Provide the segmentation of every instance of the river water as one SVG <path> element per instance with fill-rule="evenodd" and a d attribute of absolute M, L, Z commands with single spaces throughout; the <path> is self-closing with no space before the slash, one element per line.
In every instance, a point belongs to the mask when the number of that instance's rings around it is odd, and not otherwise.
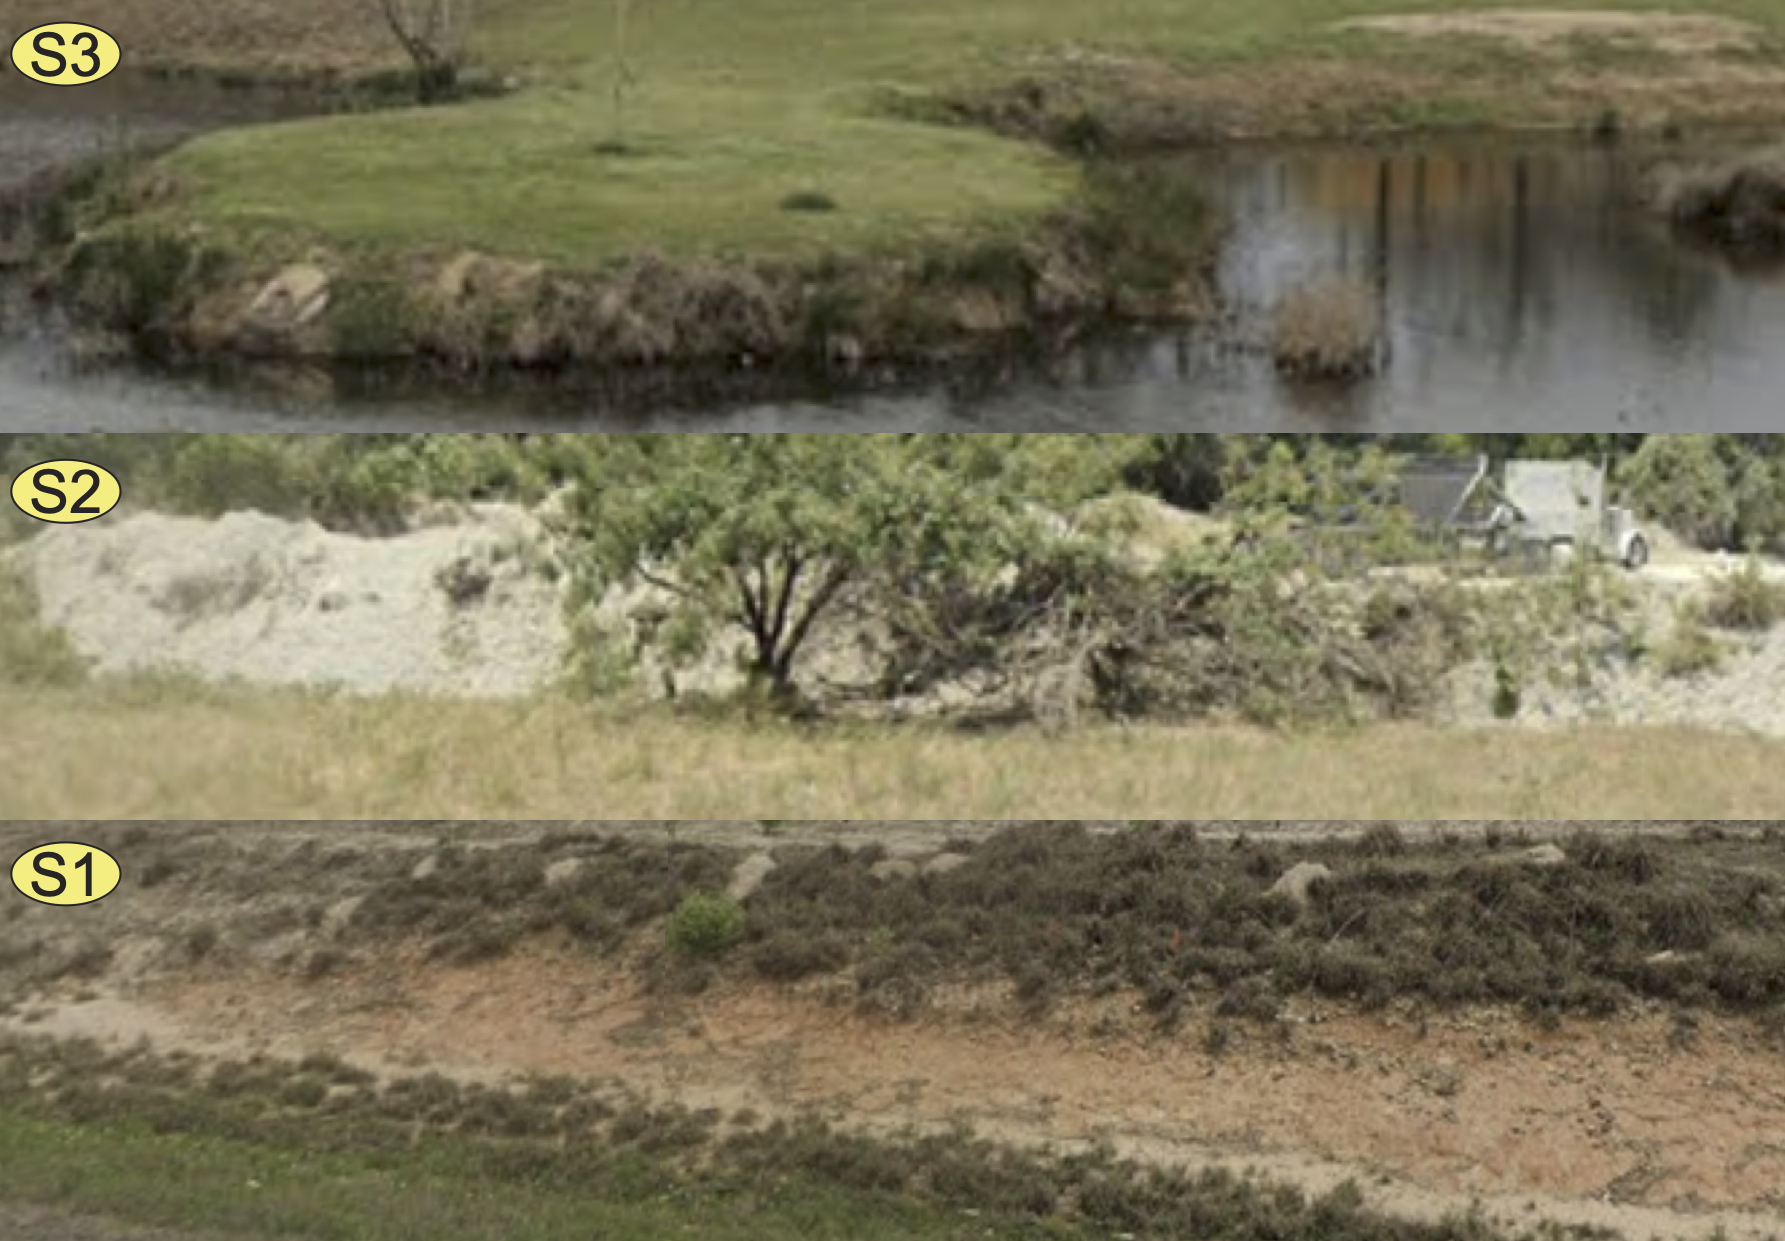
<path fill-rule="evenodd" d="M 1336 272 L 1371 281 L 1386 299 L 1392 361 L 1379 379 L 1344 390 L 1298 388 L 1279 380 L 1265 358 L 1186 333 L 1131 335 L 963 381 L 905 386 L 893 393 L 755 401 L 732 394 L 681 407 L 645 394 L 589 387 L 449 396 L 313 374 L 273 385 L 76 364 L 53 337 L 17 330 L 0 338 L 0 430 L 355 430 L 516 429 L 686 431 L 1268 431 L 1608 430 L 1785 431 L 1785 271 L 1737 271 L 1717 257 L 1682 246 L 1632 204 L 1633 187 L 1656 153 L 1578 143 L 1470 140 L 1381 148 L 1240 148 L 1182 157 L 1235 222 L 1220 272 L 1224 292 L 1257 322 L 1277 295 L 1305 279 Z M 160 88 L 49 109 L 42 89 L 21 109 L 15 85 L 0 106 L 0 184 L 57 161 L 138 142 L 168 142 L 196 126 L 279 115 L 293 106 L 280 98 Z"/>

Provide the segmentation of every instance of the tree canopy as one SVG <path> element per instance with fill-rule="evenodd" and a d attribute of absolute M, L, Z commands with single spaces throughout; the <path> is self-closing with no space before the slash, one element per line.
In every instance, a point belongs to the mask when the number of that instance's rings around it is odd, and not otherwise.
<path fill-rule="evenodd" d="M 790 690 L 796 660 L 848 590 L 876 583 L 893 588 L 946 575 L 966 581 L 1021 561 L 1048 536 L 1047 513 L 1109 490 L 1140 450 L 1139 437 L 1018 434 L 823 434 L 815 435 L 628 435 L 603 437 L 602 449 L 586 456 L 566 521 L 582 553 L 573 571 L 588 600 L 636 576 L 667 596 L 667 648 L 692 656 L 705 652 L 714 634 L 730 625 L 749 635 L 752 674 L 778 694 Z"/>

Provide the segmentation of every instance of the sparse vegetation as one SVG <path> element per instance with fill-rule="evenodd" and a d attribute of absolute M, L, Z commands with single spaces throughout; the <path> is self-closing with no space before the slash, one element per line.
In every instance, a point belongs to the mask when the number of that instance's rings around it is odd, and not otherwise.
<path fill-rule="evenodd" d="M 1750 558 L 1741 565 L 1713 578 L 1707 595 L 1699 606 L 1704 623 L 1716 629 L 1763 633 L 1772 629 L 1785 619 L 1785 585 L 1769 577 L 1756 559 Z"/>
<path fill-rule="evenodd" d="M 1717 490 L 1772 478 L 1770 438 L 1528 437 L 1509 443 L 1469 437 L 834 436 L 99 436 L 25 435 L 0 442 L 8 466 L 77 451 L 115 462 L 131 501 L 192 513 L 256 503 L 353 531 L 398 528 L 421 501 L 503 498 L 529 503 L 576 482 L 549 510 L 567 537 L 549 566 L 578 585 L 578 609 L 647 573 L 663 588 L 659 612 L 637 611 L 634 634 L 576 628 L 592 710 L 551 702 L 413 707 L 207 687 L 155 676 L 85 687 L 13 591 L 13 669 L 44 659 L 65 687 L 15 685 L 22 720 L 104 714 L 108 727 L 180 737 L 178 753 L 145 738 L 114 746 L 96 777 L 57 775 L 73 752 L 47 756 L 0 795 L 65 814 L 71 788 L 104 796 L 102 815 L 143 813 L 102 789 L 160 790 L 208 813 L 286 805 L 376 814 L 425 805 L 456 815 L 575 808 L 596 788 L 604 805 L 664 814 L 935 811 L 952 787 L 980 814 L 1098 811 L 1085 789 L 1124 789 L 1123 811 L 1160 813 L 1173 755 L 1186 745 L 1229 774 L 1271 763 L 1242 733 L 1170 731 L 1178 723 L 1314 724 L 1424 720 L 1460 701 L 1455 672 L 1487 669 L 1508 718 L 1546 684 L 1565 694 L 1642 661 L 1677 676 L 1710 670 L 1712 651 L 1688 629 L 1651 635 L 1642 580 L 1580 558 L 1566 572 L 1480 587 L 1468 576 L 1479 567 L 1417 531 L 1385 499 L 1388 447 L 1623 453 L 1622 482 L 1670 511 L 1766 514 L 1757 498 L 1725 510 Z M 1734 739 L 1693 742 L 1725 756 L 1677 783 L 1665 794 L 1642 766 L 1664 743 L 1631 733 L 1619 788 L 1577 773 L 1559 783 L 1536 775 L 1544 745 L 1508 736 L 1455 762 L 1441 733 L 1423 729 L 1415 746 L 1372 735 L 1274 739 L 1278 755 L 1312 763 L 1357 813 L 1445 813 L 1475 791 L 1522 814 L 1567 788 L 1614 812 L 1636 813 L 1638 788 L 1687 810 L 1713 773 L 1739 782 L 1713 804 L 1732 809 L 1769 786 Z M 741 737 L 736 711 L 685 695 L 674 707 L 642 708 L 613 692 L 638 683 L 638 660 L 713 658 L 739 638 L 758 686 L 741 705 L 756 731 Z M 1762 624 L 1781 593 L 1751 566 L 1714 590 L 1712 628 Z M 1411 803 L 1333 769 L 1342 754 L 1400 770 L 1442 769 Z M 257 585 L 198 576 L 163 592 L 170 614 L 196 618 Z M 1071 756 L 1027 754 L 1047 739 L 1023 732 L 965 736 L 951 725 L 1081 729 Z M 311 752 L 311 762 L 219 760 L 217 747 L 260 730 L 278 735 L 260 753 Z M 436 579 L 448 596 L 469 605 L 489 578 L 469 560 Z M 1117 490 L 1119 478 L 1214 506 L 1192 515 Z M 727 770 L 731 778 L 651 793 L 666 766 Z M 779 713 L 823 722 L 820 738 L 762 725 Z M 1315 805 L 1297 782 L 1270 781 L 1272 805 Z M 995 771 L 1018 756 L 1040 779 L 1014 783 Z M 183 713 L 177 729 L 154 724 L 146 708 Z M 1490 781 L 1481 753 L 1516 773 Z M 1382 564 L 1415 566 L 1405 574 L 1365 574 Z M 847 761 L 852 778 L 837 781 L 829 760 Z M 1148 730 L 1101 735 L 1110 721 Z M 127 776 L 134 755 L 153 776 Z M 1727 522 L 1701 535 L 1733 537 Z"/>
<path fill-rule="evenodd" d="M 66 631 L 44 624 L 34 588 L 12 567 L 0 561 L 0 684 L 25 689 L 75 686 L 85 680 L 92 661 L 80 655 Z"/>
<path fill-rule="evenodd" d="M 1194 822 L 1162 822 L 1096 835 L 1082 825 L 1026 825 L 949 846 L 968 860 L 943 874 L 879 875 L 882 851 L 785 845 L 776 868 L 745 904 L 718 895 L 739 859 L 730 849 L 563 834 L 534 845 L 437 853 L 420 865 L 403 854 L 377 856 L 366 875 L 339 967 L 416 940 L 436 959 L 464 959 L 465 944 L 487 944 L 483 957 L 505 956 L 529 937 L 562 937 L 583 951 L 633 958 L 645 969 L 674 969 L 682 956 L 779 983 L 852 976 L 862 1001 L 881 1011 L 914 1015 L 943 984 L 1002 979 L 1030 1006 L 1113 992 L 1138 993 L 1156 1016 L 1174 1021 L 1195 1008 L 1229 1019 L 1271 1022 L 1291 998 L 1313 995 L 1372 1007 L 1414 998 L 1435 1005 L 1518 1004 L 1533 1012 L 1606 1014 L 1639 999 L 1757 1012 L 1785 1003 L 1785 972 L 1774 972 L 1769 942 L 1785 942 L 1785 839 L 1716 838 L 1663 844 L 1585 828 L 1562 842 L 1558 860 L 1531 861 L 1518 837 L 1412 842 L 1394 825 L 1379 824 L 1353 841 L 1294 845 L 1205 840 Z M 107 960 L 88 943 L 31 964 L 37 976 L 90 975 Z M 1305 903 L 1274 888 L 1297 863 L 1324 865 L 1331 877 L 1310 886 Z M 547 887 L 545 869 L 572 860 L 566 874 Z M 646 933 L 661 918 L 666 956 Z"/>
<path fill-rule="evenodd" d="M 1665 676 L 1672 678 L 1687 678 L 1712 673 L 1721 667 L 1727 654 L 1726 646 L 1706 623 L 1698 608 L 1682 608 L 1677 610 L 1664 637 L 1649 654 Z"/>
<path fill-rule="evenodd" d="M 961 1237 L 964 1214 L 975 1238 L 1055 1237 L 1070 1241 L 1122 1233 L 1153 1238 L 1213 1232 L 1242 1241 L 1322 1241 L 1340 1234 L 1390 1241 L 1516 1241 L 1477 1217 L 1430 1225 L 1387 1217 L 1366 1207 L 1354 1185 L 1319 1197 L 1219 1170 L 1196 1173 L 1144 1168 L 1101 1149 L 1069 1156 L 1014 1151 L 965 1135 L 863 1137 L 815 1121 L 775 1122 L 719 1137 L 716 1115 L 658 1108 L 595 1087 L 566 1083 L 567 1101 L 425 1077 L 329 1089 L 299 1064 L 270 1060 L 218 1068 L 229 1089 L 197 1092 L 171 1085 L 176 1067 L 147 1052 L 109 1055 L 93 1045 L 14 1037 L 0 1047 L 0 1147 L 10 1171 L 7 1195 L 152 1225 L 239 1231 L 303 1229 L 309 1235 L 352 1234 L 376 1241 L 413 1237 L 417 1228 L 448 1241 L 499 1234 L 522 1241 L 563 1235 L 570 1226 L 630 1240 L 688 1231 L 721 1238 L 860 1237 L 867 1241 Z"/>
<path fill-rule="evenodd" d="M 457 1021 L 467 984 L 494 994 L 609 1003 L 611 982 L 641 983 L 642 1023 L 626 1001 L 606 1030 L 642 1028 L 635 1058 L 647 1078 L 529 1074 L 502 1086 L 456 1072 L 487 1038 L 513 1038 L 508 1007 L 468 1020 L 463 1061 L 436 1055 L 380 1076 L 377 1040 L 301 1058 L 170 1053 L 145 1038 L 127 1046 L 0 1032 L 0 1156 L 11 1174 L 3 1201 L 36 1201 L 142 1224 L 230 1233 L 402 1237 L 557 1237 L 569 1227 L 640 1239 L 684 1231 L 723 1237 L 1176 1237 L 1212 1230 L 1249 1241 L 1357 1236 L 1398 1241 L 1514 1241 L 1503 1217 L 1418 1223 L 1381 1214 L 1355 1186 L 1319 1197 L 1238 1169 L 1249 1156 L 1224 1157 L 1207 1173 L 1120 1159 L 1108 1148 L 1001 1145 L 953 1132 L 795 1119 L 800 1091 L 768 1086 L 771 1117 L 711 1109 L 699 1094 L 646 1101 L 665 1069 L 745 1052 L 769 1082 L 760 1031 L 802 1028 L 785 1006 L 856 999 L 872 1018 L 817 1017 L 852 1040 L 887 1017 L 929 1022 L 891 1041 L 937 1038 L 1035 1038 L 1110 1072 L 1143 1043 L 1147 1060 L 1183 1056 L 1226 1078 L 1267 1063 L 1295 1075 L 1388 1049 L 1382 1070 L 1451 1107 L 1470 1107 L 1483 1085 L 1554 1054 L 1573 1062 L 1596 1029 L 1617 1035 L 1620 1059 L 1751 1055 L 1785 1020 L 1785 835 L 1745 825 L 1672 823 L 1665 838 L 1600 823 L 1565 831 L 1540 850 L 1521 824 L 1453 832 L 1443 824 L 1373 823 L 1346 839 L 1248 837 L 1231 824 L 1173 822 L 935 826 L 951 865 L 888 864 L 884 851 L 813 845 L 824 825 L 792 823 L 763 885 L 717 920 L 742 931 L 731 952 L 682 961 L 655 924 L 711 899 L 742 856 L 724 845 L 647 844 L 636 830 L 533 829 L 411 830 L 400 843 L 343 827 L 282 837 L 163 823 L 137 842 L 178 858 L 220 944 L 269 943 L 297 931 L 297 949 L 236 976 L 251 994 L 292 996 L 323 1023 L 389 1002 L 408 1020 Z M 155 958 L 147 935 L 162 934 L 172 968 L 186 969 L 192 932 L 161 917 L 186 896 L 157 890 L 111 907 L 104 954 L 83 930 L 36 938 L 56 914 L 32 906 L 0 942 L 0 990 L 25 998 L 27 1024 L 62 978 L 109 982 Z M 441 974 L 440 949 L 493 931 L 520 959 L 461 980 Z M 719 987 L 709 1005 L 659 987 L 696 967 Z M 310 911 L 342 900 L 395 913 L 324 923 Z M 310 979 L 303 948 L 340 952 L 339 979 Z M 1278 882 L 1300 862 L 1325 866 L 1325 877 L 1292 890 Z M 284 899 L 268 875 L 304 875 L 302 899 Z M 659 1050 L 656 1033 L 698 1028 L 683 1051 Z M 1442 1058 L 1426 1039 L 1481 1050 L 1481 1060 Z M 248 962 L 214 955 L 201 968 L 207 982 Z M 1531 1045 L 1567 1022 L 1568 1037 L 1546 1054 Z M 1364 1009 L 1393 1010 L 1373 1044 Z M 99 826 L 95 842 L 121 849 L 126 831 Z M 599 906 L 624 926 L 573 920 Z M 1566 1102 L 1538 1125 L 1573 1125 Z"/>

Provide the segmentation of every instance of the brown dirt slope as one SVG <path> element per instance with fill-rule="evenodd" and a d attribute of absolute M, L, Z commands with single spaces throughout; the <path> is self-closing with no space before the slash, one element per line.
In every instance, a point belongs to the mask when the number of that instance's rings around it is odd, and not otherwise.
<path fill-rule="evenodd" d="M 942 988 L 914 1020 L 892 1021 L 842 1001 L 854 992 L 845 978 L 780 989 L 726 974 L 698 993 L 667 986 L 632 953 L 598 953 L 551 935 L 525 940 L 506 958 L 450 967 L 413 942 L 317 962 L 352 921 L 364 871 L 427 867 L 443 834 L 471 848 L 509 849 L 542 826 L 461 830 L 442 825 L 199 828 L 26 825 L 0 830 L 7 858 L 48 831 L 154 860 L 133 886 L 77 916 L 8 899 L 0 908 L 8 940 L 89 947 L 60 977 L 36 976 L 0 1028 L 193 1050 L 212 1057 L 328 1053 L 388 1076 L 431 1070 L 486 1083 L 548 1073 L 619 1082 L 656 1101 L 770 1117 L 814 1114 L 867 1133 L 966 1124 L 1005 1142 L 1070 1148 L 1105 1141 L 1124 1154 L 1171 1164 L 1257 1169 L 1319 1191 L 1356 1178 L 1373 1204 L 1428 1219 L 1480 1203 L 1492 1219 L 1525 1225 L 1541 1219 L 1613 1228 L 1632 1238 L 1776 1236 L 1785 1226 L 1785 1043 L 1749 1019 L 1637 1004 L 1608 1019 L 1537 1022 L 1505 1008 L 1394 1005 L 1374 1014 L 1303 995 L 1273 1023 L 1226 1021 L 1201 1008 L 1174 1033 L 1162 1033 L 1125 991 L 1066 1000 L 1038 1019 L 998 984 Z M 45 1239 L 115 1241 L 44 1219 L 31 1224 Z M 823 838 L 819 825 L 787 825 L 791 837 Z M 17 978 L 27 965 L 15 953 L 0 964 Z"/>

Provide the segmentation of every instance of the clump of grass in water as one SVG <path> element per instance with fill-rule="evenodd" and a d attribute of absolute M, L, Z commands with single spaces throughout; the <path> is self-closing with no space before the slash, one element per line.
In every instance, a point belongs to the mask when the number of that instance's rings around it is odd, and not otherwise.
<path fill-rule="evenodd" d="M 1382 367 L 1383 313 L 1375 292 L 1359 281 L 1324 277 L 1292 290 L 1279 301 L 1273 313 L 1270 348 L 1279 371 L 1297 378 L 1320 380 L 1364 378 L 1374 374 Z"/>

